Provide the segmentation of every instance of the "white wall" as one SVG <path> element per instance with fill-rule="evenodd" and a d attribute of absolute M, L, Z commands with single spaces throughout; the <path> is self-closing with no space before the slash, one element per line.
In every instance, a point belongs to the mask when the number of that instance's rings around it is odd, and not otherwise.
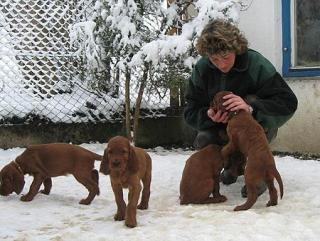
<path fill-rule="evenodd" d="M 295 114 L 284 126 L 279 129 L 278 137 L 272 144 L 272 148 L 275 150 L 293 152 L 300 152 L 305 153 L 320 154 L 320 79 L 316 80 L 310 80 L 306 79 L 302 80 L 289 80 L 289 84 L 297 96 L 299 101 L 298 108 Z"/>
<path fill-rule="evenodd" d="M 279 129 L 278 137 L 272 144 L 273 150 L 282 151 L 320 154 L 320 77 L 308 79 L 304 78 L 287 79 L 287 82 L 297 96 L 299 102 L 298 109 L 295 114 L 284 126 Z M 277 0 L 253 0 L 251 5 L 248 10 L 240 12 L 240 18 L 239 27 L 245 34 L 249 42 L 249 47 L 260 52 L 273 63 L 279 72 L 282 73 L 282 38 L 281 1 Z"/>
<path fill-rule="evenodd" d="M 240 12 L 240 19 L 239 26 L 240 30 L 244 32 L 249 42 L 249 47 L 256 50 L 260 52 L 274 64 L 278 71 L 282 70 L 281 69 L 281 64 L 282 60 L 281 53 L 282 49 L 281 36 L 282 31 L 281 26 L 281 1 L 267 0 L 252 0 L 252 3 L 248 9 Z"/>

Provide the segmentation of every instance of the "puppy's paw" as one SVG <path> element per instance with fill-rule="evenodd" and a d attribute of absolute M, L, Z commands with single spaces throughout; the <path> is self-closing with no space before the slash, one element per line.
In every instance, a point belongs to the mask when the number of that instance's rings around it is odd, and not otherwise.
<path fill-rule="evenodd" d="M 219 203 L 227 201 L 227 200 L 226 196 L 222 195 L 219 196 L 214 197 L 214 199 L 215 199 L 217 203 Z"/>
<path fill-rule="evenodd" d="M 26 202 L 32 201 L 33 199 L 34 198 L 29 195 L 24 195 L 20 197 L 20 200 Z"/>
<path fill-rule="evenodd" d="M 130 228 L 133 228 L 137 226 L 137 224 L 136 220 L 126 220 L 125 223 L 126 226 Z"/>
<path fill-rule="evenodd" d="M 114 216 L 114 220 L 117 221 L 121 221 L 125 219 L 124 217 L 125 215 L 124 214 L 116 213 Z"/>
<path fill-rule="evenodd" d="M 78 203 L 84 205 L 88 205 L 92 202 L 86 199 L 83 199 Z"/>
<path fill-rule="evenodd" d="M 238 205 L 240 206 L 236 206 L 234 209 L 234 211 L 242 211 L 247 210 L 250 208 L 248 206 L 244 205 Z"/>
<path fill-rule="evenodd" d="M 137 207 L 137 209 L 144 210 L 148 209 L 148 204 L 144 204 L 140 203 Z"/>
<path fill-rule="evenodd" d="M 276 206 L 277 204 L 277 200 L 269 200 L 266 205 L 267 207 L 272 206 Z"/>
<path fill-rule="evenodd" d="M 47 195 L 49 195 L 50 191 L 45 190 L 41 190 L 40 193 Z"/>

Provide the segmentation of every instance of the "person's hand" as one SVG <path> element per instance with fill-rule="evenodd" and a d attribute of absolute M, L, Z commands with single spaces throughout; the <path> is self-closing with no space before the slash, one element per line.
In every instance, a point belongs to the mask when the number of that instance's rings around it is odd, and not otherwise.
<path fill-rule="evenodd" d="M 222 123 L 227 123 L 228 121 L 228 112 L 226 112 L 222 113 L 221 110 L 220 110 L 216 112 L 211 108 L 209 108 L 207 112 L 208 117 L 215 122 Z"/>
<path fill-rule="evenodd" d="M 228 94 L 223 97 L 224 100 L 225 98 L 225 102 L 222 104 L 227 107 L 225 108 L 229 111 L 233 111 L 244 110 L 247 112 L 250 112 L 250 105 L 247 104 L 241 97 L 234 94 Z"/>

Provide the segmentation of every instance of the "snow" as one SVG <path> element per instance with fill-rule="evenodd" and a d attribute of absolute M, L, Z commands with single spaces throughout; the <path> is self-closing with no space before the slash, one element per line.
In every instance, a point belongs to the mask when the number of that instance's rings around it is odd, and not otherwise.
<path fill-rule="evenodd" d="M 224 204 L 192 205 L 183 206 L 179 205 L 179 183 L 186 159 L 194 152 L 177 149 L 169 151 L 159 147 L 147 150 L 153 161 L 153 176 L 151 188 L 151 196 L 148 210 L 138 210 L 137 215 L 138 226 L 132 230 L 125 226 L 123 221 L 117 222 L 112 219 L 116 211 L 116 207 L 108 176 L 100 175 L 100 196 L 96 197 L 89 206 L 84 206 L 77 203 L 88 194 L 85 188 L 71 176 L 58 177 L 53 179 L 53 187 L 50 196 L 38 194 L 33 201 L 27 203 L 19 201 L 19 196 L 15 194 L 6 197 L 0 196 L 0 240 L 97 240 L 101 241 L 108 240 L 175 240 L 241 240 L 288 240 L 306 241 L 319 240 L 320 234 L 320 176 L 320 162 L 313 160 L 299 160 L 289 156 L 282 157 L 276 156 L 276 163 L 284 183 L 284 196 L 277 206 L 271 207 L 264 207 L 268 199 L 268 194 L 264 193 L 249 211 L 234 212 L 233 207 L 244 202 L 240 195 L 240 190 L 243 184 L 243 176 L 236 183 L 229 186 L 221 185 L 221 193 L 227 196 L 228 200 Z M 23 151 L 23 147 L 4 150 L 0 149 L 0 169 Z M 92 144 L 82 144 L 82 146 L 97 153 L 102 154 L 106 144 L 96 143 Z M 22 193 L 26 193 L 32 180 L 31 176 L 26 176 L 26 184 Z M 99 162 L 96 162 L 96 168 L 99 168 Z"/>

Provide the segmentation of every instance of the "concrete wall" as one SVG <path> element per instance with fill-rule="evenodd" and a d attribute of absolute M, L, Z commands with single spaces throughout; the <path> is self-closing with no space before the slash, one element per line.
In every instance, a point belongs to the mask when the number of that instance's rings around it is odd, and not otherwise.
<path fill-rule="evenodd" d="M 298 110 L 289 122 L 280 128 L 277 139 L 272 144 L 272 148 L 277 151 L 299 152 L 304 153 L 320 154 L 320 77 L 314 78 L 294 78 L 286 79 L 289 85 L 298 97 L 299 103 Z M 251 5 L 247 10 L 240 13 L 240 18 L 239 27 L 245 34 L 250 44 L 250 47 L 260 52 L 272 62 L 280 73 L 282 73 L 282 30 L 281 1 L 275 0 L 253 0 Z"/>
<path fill-rule="evenodd" d="M 64 142 L 76 144 L 95 142 L 106 143 L 112 136 L 119 135 L 125 136 L 125 129 L 123 123 L 82 123 L 74 124 L 62 123 L 60 124 L 38 124 L 26 125 L 0 126 L 0 148 L 25 147 L 32 144 L 38 144 L 60 142 Z M 158 146 L 171 147 L 182 147 L 191 146 L 195 137 L 196 132 L 186 125 L 181 114 L 175 117 L 164 117 L 153 119 L 140 119 L 136 145 L 141 147 L 150 148 Z"/>
<path fill-rule="evenodd" d="M 72 123 L 74 124 L 63 123 L 59 124 L 34 124 L 22 125 L 0 126 L 0 148 L 25 147 L 32 144 L 39 144 L 59 142 L 64 142 L 76 144 L 95 142 L 105 143 L 111 136 L 124 134 L 123 124 L 119 123 Z"/>
<path fill-rule="evenodd" d="M 291 152 L 309 153 L 320 155 L 320 79 L 316 80 L 304 79 L 302 80 L 288 80 L 288 82 L 297 96 L 299 101 L 298 109 L 292 119 L 280 128 L 277 139 L 272 144 L 272 148 L 275 150 Z"/>

